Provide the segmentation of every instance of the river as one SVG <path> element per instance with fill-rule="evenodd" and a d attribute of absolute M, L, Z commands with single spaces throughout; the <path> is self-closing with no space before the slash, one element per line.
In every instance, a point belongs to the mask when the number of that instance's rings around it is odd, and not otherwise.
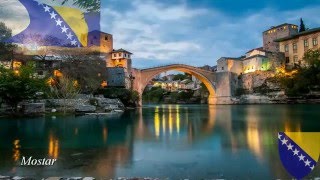
<path fill-rule="evenodd" d="M 7 119 L 0 119 L 0 175 L 44 178 L 61 176 L 65 177 L 78 176 L 83 177 L 87 176 L 99 178 L 134 177 L 155 177 L 163 179 L 214 179 L 218 178 L 233 179 L 286 179 L 291 178 L 282 165 L 279 159 L 277 141 L 277 131 L 302 131 L 311 132 L 320 131 L 320 105 L 241 105 L 233 106 L 225 105 L 217 106 L 195 105 L 149 105 L 139 109 L 128 111 L 122 114 L 115 114 L 104 117 L 54 117 Z M 58 158 L 55 166 L 48 166 L 24 167 L 19 165 L 23 156 L 38 158 Z M 308 177 L 320 177 L 320 168 L 319 164 Z"/>

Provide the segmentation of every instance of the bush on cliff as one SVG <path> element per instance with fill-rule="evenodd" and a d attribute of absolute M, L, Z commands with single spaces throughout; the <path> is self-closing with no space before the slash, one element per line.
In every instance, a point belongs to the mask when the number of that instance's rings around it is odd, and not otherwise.
<path fill-rule="evenodd" d="M 303 58 L 304 62 L 306 62 L 306 66 L 296 66 L 293 70 L 289 71 L 282 70 L 278 70 L 277 74 L 274 78 L 280 83 L 282 87 L 285 91 L 288 96 L 298 96 L 305 95 L 309 93 L 314 90 L 319 91 L 320 89 L 320 51 L 319 49 L 317 50 L 310 50 L 306 52 Z"/>

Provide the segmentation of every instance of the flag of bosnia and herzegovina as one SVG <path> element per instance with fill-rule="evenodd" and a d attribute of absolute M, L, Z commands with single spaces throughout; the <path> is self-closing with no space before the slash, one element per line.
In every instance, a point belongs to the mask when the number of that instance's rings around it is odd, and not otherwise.
<path fill-rule="evenodd" d="M 26 29 L 14 36 L 8 41 L 10 42 L 22 44 L 36 44 L 40 46 L 53 46 L 76 47 L 84 47 L 88 46 L 88 33 L 92 31 L 100 30 L 100 12 L 86 12 L 85 10 L 72 6 L 65 6 L 61 4 L 62 1 L 54 1 L 60 3 L 59 5 L 55 6 L 51 6 L 39 0 L 18 0 L 26 9 L 29 15 L 29 24 Z"/>
<path fill-rule="evenodd" d="M 281 160 L 283 165 L 289 173 L 297 179 L 301 179 L 308 175 L 312 170 L 314 170 L 320 154 L 320 132 L 278 132 L 278 147 Z"/>

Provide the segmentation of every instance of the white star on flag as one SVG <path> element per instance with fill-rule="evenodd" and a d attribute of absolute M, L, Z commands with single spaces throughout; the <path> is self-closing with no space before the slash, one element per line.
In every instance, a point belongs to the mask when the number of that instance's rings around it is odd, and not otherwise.
<path fill-rule="evenodd" d="M 299 150 L 295 149 L 293 152 L 295 156 L 296 154 L 298 157 Z"/>
<path fill-rule="evenodd" d="M 305 166 L 310 166 L 311 161 L 308 160 L 308 158 L 305 162 Z"/>
<path fill-rule="evenodd" d="M 291 143 L 287 146 L 288 150 L 293 150 L 292 147 L 293 149 L 293 145 Z"/>
<path fill-rule="evenodd" d="M 315 169 L 314 168 L 314 165 L 310 167 L 311 170 Z"/>
<path fill-rule="evenodd" d="M 280 141 L 282 141 L 282 145 L 287 144 L 287 141 L 289 141 L 284 138 L 284 139 Z"/>
<path fill-rule="evenodd" d="M 71 45 L 76 45 L 77 43 L 77 41 L 76 40 L 72 40 L 71 43 Z"/>
<path fill-rule="evenodd" d="M 304 160 L 305 156 L 304 157 L 302 153 L 299 157 L 298 155 L 299 159 L 299 161 Z"/>
<path fill-rule="evenodd" d="M 67 39 L 70 39 L 71 40 L 73 36 L 70 31 L 68 35 L 67 33 Z"/>
<path fill-rule="evenodd" d="M 282 140 L 281 139 L 281 135 L 282 136 L 279 132 L 278 135 L 278 139 Z"/>
<path fill-rule="evenodd" d="M 45 7 L 44 5 L 45 12 L 50 12 L 50 10 L 51 8 L 46 5 Z"/>
<path fill-rule="evenodd" d="M 56 19 L 57 14 L 53 13 L 55 12 L 53 10 L 51 14 L 50 12 L 51 19 Z"/>
<path fill-rule="evenodd" d="M 58 18 L 57 22 L 56 20 L 56 25 L 59 26 L 63 25 L 61 23 L 63 22 Z"/>
<path fill-rule="evenodd" d="M 70 28 L 68 28 L 64 25 L 65 26 L 61 27 L 62 31 L 62 33 L 67 33 L 67 30 Z"/>

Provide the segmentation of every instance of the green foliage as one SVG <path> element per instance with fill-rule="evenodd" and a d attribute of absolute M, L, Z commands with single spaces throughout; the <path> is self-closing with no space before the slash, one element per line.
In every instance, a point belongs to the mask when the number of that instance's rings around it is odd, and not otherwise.
<path fill-rule="evenodd" d="M 0 61 L 3 60 L 11 60 L 13 57 L 13 51 L 16 46 L 12 44 L 3 42 L 12 36 L 12 31 L 2 22 L 0 22 Z"/>
<path fill-rule="evenodd" d="M 179 80 L 190 79 L 191 79 L 189 75 L 187 74 L 176 74 L 175 76 L 174 74 L 173 81 Z"/>
<path fill-rule="evenodd" d="M 12 107 L 15 112 L 18 104 L 22 101 L 36 98 L 38 93 L 42 92 L 43 93 L 47 91 L 48 87 L 45 79 L 40 79 L 34 76 L 35 72 L 33 64 L 27 64 L 29 65 L 23 66 L 17 71 L 11 69 L 7 69 L 3 67 L 0 67 L 0 97 L 4 102 Z"/>
<path fill-rule="evenodd" d="M 62 99 L 72 99 L 76 97 L 80 92 L 80 89 L 78 85 L 77 81 L 67 76 L 63 76 L 55 79 L 55 83 L 52 86 L 53 97 L 55 98 Z"/>
<path fill-rule="evenodd" d="M 73 0 L 73 4 L 79 7 L 79 8 L 83 8 L 90 12 L 100 12 L 101 0 Z M 61 4 L 63 5 L 70 0 L 63 0 Z M 52 0 L 54 1 L 56 0 Z"/>
<path fill-rule="evenodd" d="M 166 92 L 165 90 L 160 87 L 152 87 L 149 91 L 145 91 L 143 95 L 143 101 L 154 103 L 160 103 L 162 101 L 163 97 Z"/>
<path fill-rule="evenodd" d="M 303 58 L 307 65 L 306 66 L 296 67 L 298 68 L 288 72 L 282 72 L 277 74 L 275 78 L 281 85 L 281 86 L 285 91 L 288 96 L 297 96 L 304 95 L 308 93 L 312 90 L 319 90 L 320 84 L 320 50 L 310 50 L 305 53 L 305 54 Z"/>
<path fill-rule="evenodd" d="M 97 90 L 97 89 L 101 87 L 101 83 L 105 80 L 106 80 L 106 76 L 105 61 L 103 61 L 99 59 L 93 60 L 95 59 L 89 60 L 79 60 L 74 56 L 69 60 L 61 63 L 61 72 L 69 77 L 78 81 L 79 87 L 81 89 L 82 93 L 86 93 L 90 94 Z"/>
<path fill-rule="evenodd" d="M 104 89 L 98 89 L 96 93 L 94 94 L 100 94 L 104 95 L 105 98 L 115 99 L 116 98 L 120 99 L 122 103 L 126 106 L 130 106 L 132 107 L 136 106 L 136 105 L 139 100 L 139 93 L 135 91 L 130 90 L 123 88 L 106 88 Z"/>

